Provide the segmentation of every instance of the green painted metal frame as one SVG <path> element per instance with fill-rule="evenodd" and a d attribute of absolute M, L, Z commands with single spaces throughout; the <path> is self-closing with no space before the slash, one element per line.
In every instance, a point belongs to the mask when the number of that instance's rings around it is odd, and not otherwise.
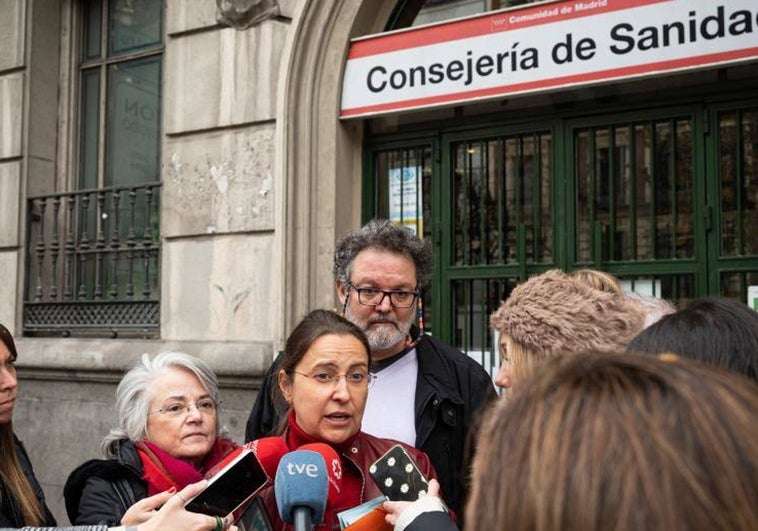
<path fill-rule="evenodd" d="M 592 263 L 579 262 L 576 255 L 576 250 L 574 246 L 568 249 L 568 262 L 565 268 L 569 270 L 582 267 L 590 267 L 604 270 L 618 276 L 684 274 L 694 274 L 696 279 L 703 277 L 699 273 L 707 270 L 707 258 L 704 253 L 696 253 L 696 259 L 613 260 L 612 248 L 604 240 L 602 229 L 596 221 L 593 231 L 592 249 L 594 259 Z M 691 105 L 632 111 L 569 119 L 564 122 L 564 167 L 571 168 L 573 181 L 573 149 L 572 140 L 575 129 L 588 128 L 594 133 L 589 138 L 594 138 L 595 128 L 602 127 L 614 132 L 611 136 L 615 136 L 615 125 L 622 124 L 636 125 L 642 122 L 648 122 L 687 117 L 691 119 L 693 126 L 693 154 L 704 157 L 702 126 L 698 117 L 700 109 Z M 702 201 L 698 199 L 705 196 L 699 185 L 703 180 L 703 162 L 693 161 L 695 180 L 693 193 L 695 198 L 693 207 L 695 242 L 705 242 Z M 576 205 L 575 194 L 570 194 L 574 200 L 565 202 L 569 229 L 567 234 L 576 235 Z M 650 138 L 654 140 L 655 128 L 648 124 Z M 578 186 L 568 181 L 567 186 L 578 193 Z M 698 286 L 698 293 L 706 294 L 705 286 Z M 609 137 L 609 147 L 615 144 Z M 594 219 L 594 212 L 590 211 L 590 219 Z M 594 139 L 590 147 L 594 152 Z M 654 170 L 651 175 L 651 180 L 655 179 Z M 650 217 L 655 218 L 654 210 Z M 671 130 L 674 139 L 675 130 Z M 593 180 L 592 188 L 596 188 Z M 650 185 L 654 190 L 654 182 Z M 653 230 L 656 223 L 652 223 Z"/>
<path fill-rule="evenodd" d="M 431 146 L 433 155 L 432 202 L 432 240 L 437 258 L 432 285 L 433 312 L 437 336 L 452 342 L 454 316 L 452 284 L 455 280 L 497 279 L 516 278 L 520 280 L 554 267 L 570 270 L 580 267 L 595 267 L 619 276 L 674 275 L 694 275 L 696 296 L 719 295 L 722 273 L 758 271 L 758 257 L 719 257 L 720 217 L 718 206 L 718 113 L 757 105 L 758 101 L 747 93 L 732 93 L 718 98 L 702 98 L 694 102 L 672 102 L 668 105 L 630 107 L 621 104 L 605 107 L 603 114 L 591 114 L 589 110 L 558 113 L 549 116 L 543 112 L 540 119 L 525 119 L 504 124 L 478 124 L 449 127 L 434 127 L 414 133 L 384 135 L 373 138 L 367 134 L 364 153 L 363 220 L 371 219 L 377 211 L 376 199 L 377 179 L 373 172 L 376 152 L 424 144 Z M 593 228 L 593 263 L 578 263 L 573 240 L 576 228 L 576 195 L 573 137 L 576 128 L 615 127 L 629 123 L 629 146 L 633 155 L 636 139 L 635 124 L 646 121 L 670 119 L 671 138 L 676 139 L 676 118 L 690 118 L 692 125 L 693 149 L 693 220 L 695 255 L 694 259 L 614 260 L 599 226 Z M 550 163 L 553 174 L 551 199 L 553 215 L 552 261 L 546 264 L 526 263 L 525 225 L 519 221 L 517 228 L 517 262 L 513 264 L 452 267 L 453 237 L 449 213 L 453 211 L 452 168 L 451 147 L 454 143 L 549 130 L 551 137 Z M 630 201 L 634 205 L 636 188 L 632 182 Z"/>
<path fill-rule="evenodd" d="M 735 112 L 738 118 L 737 126 L 739 130 L 739 123 L 740 112 L 748 107 L 758 110 L 758 97 L 738 101 L 711 105 L 708 109 L 704 110 L 706 120 L 710 127 L 709 133 L 706 137 L 705 148 L 709 152 L 715 154 L 707 162 L 707 173 L 713 177 L 706 182 L 707 189 L 706 193 L 709 199 L 708 206 L 714 230 L 709 231 L 707 239 L 709 269 L 707 271 L 708 285 L 704 294 L 711 295 L 720 295 L 721 278 L 724 273 L 742 273 L 758 271 L 758 256 L 739 256 L 729 257 L 721 256 L 721 209 L 719 205 L 720 192 L 719 167 L 720 138 L 718 134 L 719 120 L 719 114 L 726 112 Z M 746 298 L 743 292 L 743 300 Z"/>

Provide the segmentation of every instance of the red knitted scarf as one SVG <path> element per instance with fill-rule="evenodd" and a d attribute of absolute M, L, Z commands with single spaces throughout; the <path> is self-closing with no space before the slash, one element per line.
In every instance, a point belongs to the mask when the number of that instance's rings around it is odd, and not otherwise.
<path fill-rule="evenodd" d="M 190 484 L 201 480 L 206 472 L 239 445 L 228 439 L 218 438 L 205 458 L 196 465 L 184 460 L 172 456 L 151 442 L 143 441 L 136 444 L 137 450 L 143 466 L 144 473 L 143 478 L 148 484 L 148 497 L 174 487 L 179 490 Z"/>

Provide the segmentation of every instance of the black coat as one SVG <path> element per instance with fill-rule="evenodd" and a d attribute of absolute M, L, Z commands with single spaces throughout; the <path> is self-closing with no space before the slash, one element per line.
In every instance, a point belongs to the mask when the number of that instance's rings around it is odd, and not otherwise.
<path fill-rule="evenodd" d="M 90 525 L 103 524 L 111 526 L 118 526 L 126 510 L 137 501 L 147 497 L 147 483 L 142 479 L 143 467 L 135 446 L 131 441 L 125 440 L 119 444 L 117 458 L 105 460 L 90 460 L 76 468 L 70 475 L 64 487 L 64 495 L 66 508 L 69 519 L 74 525 Z"/>
<path fill-rule="evenodd" d="M 458 350 L 431 336 L 423 335 L 416 345 L 419 370 L 415 397 L 416 447 L 428 455 L 439 477 L 443 496 L 453 510 L 461 517 L 468 489 L 467 475 L 471 456 L 466 448 L 467 433 L 476 423 L 478 410 L 497 396 L 490 376 L 478 363 Z M 271 394 L 272 385 L 276 385 L 280 356 L 266 372 L 246 427 L 246 442 L 273 434 L 283 413 L 275 408 Z"/>
<path fill-rule="evenodd" d="M 427 531 L 431 530 L 438 531 L 454 531 L 458 529 L 456 525 L 447 513 L 438 511 L 432 512 L 425 512 L 416 517 L 412 522 L 405 527 L 405 531 Z"/>
<path fill-rule="evenodd" d="M 21 441 L 14 436 L 14 440 L 16 453 L 20 466 L 41 506 L 44 520 L 43 525 L 50 526 L 56 525 L 56 521 L 46 504 L 43 491 L 35 476 L 31 462 Z M 0 478 L 0 527 L 6 527 L 18 528 L 25 525 L 22 512 L 20 507 L 2 480 Z"/>

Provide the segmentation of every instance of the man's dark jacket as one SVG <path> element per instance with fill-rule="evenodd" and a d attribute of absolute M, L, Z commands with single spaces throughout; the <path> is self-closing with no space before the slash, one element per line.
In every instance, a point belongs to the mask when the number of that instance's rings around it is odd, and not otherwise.
<path fill-rule="evenodd" d="M 130 440 L 124 440 L 119 443 L 117 458 L 105 460 L 90 460 L 81 465 L 71 473 L 64 487 L 64 495 L 67 513 L 70 521 L 75 525 L 92 524 L 104 524 L 112 526 L 118 526 L 126 510 L 137 501 L 147 497 L 148 490 L 146 482 L 142 479 L 143 467 L 135 446 Z"/>
<path fill-rule="evenodd" d="M 473 426 L 479 409 L 497 396 L 490 376 L 478 363 L 458 350 L 431 336 L 423 335 L 416 345 L 418 364 L 418 374 L 415 401 L 416 447 L 428 455 L 439 476 L 443 496 L 452 510 L 461 515 L 468 489 L 468 469 L 471 457 L 466 450 L 467 433 Z M 277 374 L 281 355 L 266 372 L 246 427 L 246 442 L 270 435 L 275 432 L 283 411 L 274 406 L 271 393 L 272 386 L 277 384 Z"/>

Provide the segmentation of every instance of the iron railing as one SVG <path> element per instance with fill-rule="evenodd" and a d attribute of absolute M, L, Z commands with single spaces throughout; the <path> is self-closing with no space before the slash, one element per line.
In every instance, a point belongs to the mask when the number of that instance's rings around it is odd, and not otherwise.
<path fill-rule="evenodd" d="M 28 198 L 27 219 L 27 271 L 23 315 L 23 332 L 32 335 L 91 335 L 156 337 L 159 328 L 160 182 L 132 186 L 118 186 L 36 196 Z"/>

